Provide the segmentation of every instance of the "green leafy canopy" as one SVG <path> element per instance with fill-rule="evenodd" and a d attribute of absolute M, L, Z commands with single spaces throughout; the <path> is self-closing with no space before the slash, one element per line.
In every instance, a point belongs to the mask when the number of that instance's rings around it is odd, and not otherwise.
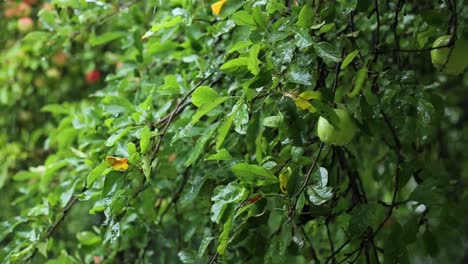
<path fill-rule="evenodd" d="M 468 7 L 465 1 L 427 1 L 339 0 L 327 1 L 283 0 L 196 1 L 192 0 L 146 1 L 23 0 L 0 3 L 0 190 L 0 263 L 377 263 L 461 263 L 467 257 L 462 245 L 467 245 L 468 177 L 468 103 L 466 96 L 468 84 L 467 59 L 462 51 L 468 40 Z M 335 109 L 345 110 L 357 134 L 334 146 L 318 139 L 317 122 L 322 117 L 338 132 L 347 133 Z M 439 47 L 433 43 L 443 35 L 445 45 Z"/>

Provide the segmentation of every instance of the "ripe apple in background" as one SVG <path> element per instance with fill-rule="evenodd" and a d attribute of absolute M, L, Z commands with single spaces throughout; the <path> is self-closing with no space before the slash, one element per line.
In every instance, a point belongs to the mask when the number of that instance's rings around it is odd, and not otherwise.
<path fill-rule="evenodd" d="M 52 6 L 50 3 L 43 3 L 42 7 L 41 5 L 41 10 L 47 10 L 51 11 L 54 10 L 53 4 Z"/>
<path fill-rule="evenodd" d="M 4 15 L 6 18 L 10 18 L 16 15 L 16 14 L 15 10 L 11 8 L 7 8 L 6 10 L 5 8 Z"/>
<path fill-rule="evenodd" d="M 455 43 L 451 55 L 450 52 L 450 48 L 446 48 L 436 49 L 431 51 L 431 57 L 433 65 L 439 70 L 443 69 L 443 72 L 453 75 L 457 75 L 463 73 L 465 69 L 468 65 L 468 40 L 458 39 Z M 449 34 L 444 36 L 440 37 L 434 42 L 433 47 L 437 47 L 447 45 L 449 42 L 451 37 Z"/>
<path fill-rule="evenodd" d="M 317 128 L 317 134 L 321 141 L 325 143 L 334 145 L 343 146 L 349 143 L 353 138 L 357 132 L 357 128 L 350 114 L 346 110 L 338 109 L 333 109 L 339 118 L 338 128 L 333 127 L 328 121 L 328 120 L 322 117 L 319 118 Z"/>
<path fill-rule="evenodd" d="M 53 63 L 58 66 L 65 66 L 67 62 L 68 57 L 66 53 L 64 52 L 59 52 L 55 54 L 52 59 Z"/>
<path fill-rule="evenodd" d="M 94 84 L 94 83 L 98 82 L 101 76 L 101 72 L 95 69 L 87 73 L 86 74 L 86 82 L 90 84 Z"/>
<path fill-rule="evenodd" d="M 34 24 L 33 20 L 29 17 L 23 17 L 19 19 L 18 20 L 17 27 L 20 32 L 22 33 L 26 33 L 32 30 L 34 25 Z"/>
<path fill-rule="evenodd" d="M 29 16 L 31 14 L 32 10 L 31 6 L 26 3 L 22 2 L 17 6 L 16 10 L 16 14 L 19 16 Z"/>

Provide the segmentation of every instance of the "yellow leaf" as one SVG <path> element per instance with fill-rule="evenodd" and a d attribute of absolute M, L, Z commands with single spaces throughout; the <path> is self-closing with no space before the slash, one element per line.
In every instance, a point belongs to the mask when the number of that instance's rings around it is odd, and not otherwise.
<path fill-rule="evenodd" d="M 287 190 L 287 186 L 288 178 L 289 178 L 287 174 L 281 173 L 280 173 L 279 177 L 280 189 L 282 193 L 286 194 L 288 193 Z"/>
<path fill-rule="evenodd" d="M 322 98 L 322 96 L 320 92 L 316 91 L 306 91 L 299 94 L 299 97 L 304 99 L 307 100 L 316 99 L 321 100 Z"/>
<path fill-rule="evenodd" d="M 296 104 L 300 109 L 310 111 L 308 112 L 314 113 L 317 111 L 313 105 L 308 101 L 311 100 L 321 100 L 322 98 L 321 94 L 320 92 L 312 91 L 305 91 L 300 94 L 296 97 L 292 98 L 294 99 Z"/>
<path fill-rule="evenodd" d="M 128 163 L 128 158 L 122 158 L 111 156 L 107 156 L 106 159 L 107 162 L 111 165 L 114 170 L 125 171 L 127 170 L 129 166 Z"/>
<path fill-rule="evenodd" d="M 221 0 L 219 1 L 218 1 L 211 5 L 212 12 L 216 15 L 219 15 L 221 12 L 223 6 L 227 0 Z"/>
<path fill-rule="evenodd" d="M 300 97 L 299 97 L 295 99 L 295 102 L 298 107 L 303 110 L 307 110 L 313 113 L 317 111 L 316 110 L 312 105 L 311 103 L 310 103 L 306 100 Z"/>

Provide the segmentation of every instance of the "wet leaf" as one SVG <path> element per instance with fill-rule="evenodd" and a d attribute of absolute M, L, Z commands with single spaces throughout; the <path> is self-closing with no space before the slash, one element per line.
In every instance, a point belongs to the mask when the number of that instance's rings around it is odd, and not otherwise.
<path fill-rule="evenodd" d="M 111 156 L 107 156 L 106 159 L 107 163 L 115 170 L 121 171 L 125 171 L 128 170 L 129 167 L 128 162 L 128 158 L 123 158 Z"/>

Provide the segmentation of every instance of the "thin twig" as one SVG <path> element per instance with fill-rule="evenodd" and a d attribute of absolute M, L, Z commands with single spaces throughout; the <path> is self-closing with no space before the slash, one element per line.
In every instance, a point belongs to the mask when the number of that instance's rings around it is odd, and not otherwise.
<path fill-rule="evenodd" d="M 400 0 L 398 0 L 397 4 L 396 4 L 394 16 L 394 21 L 392 25 L 392 27 L 394 38 L 394 42 L 395 48 L 393 53 L 394 59 L 399 67 L 401 67 L 400 54 L 396 51 L 400 50 L 400 43 L 399 36 L 397 32 L 399 19 L 399 13 L 404 5 L 404 1 Z"/>
<path fill-rule="evenodd" d="M 339 79 L 339 75 L 341 71 L 341 68 L 342 62 L 338 63 L 335 68 L 335 78 L 333 83 L 332 92 L 332 100 L 334 103 L 335 99 L 335 96 L 338 85 Z M 341 54 L 341 60 L 342 61 L 345 53 L 345 49 L 343 47 Z"/>
<path fill-rule="evenodd" d="M 396 206 L 396 200 L 398 195 L 399 183 L 401 171 L 400 167 L 403 160 L 401 153 L 401 143 L 399 139 L 395 129 L 392 124 L 390 120 L 383 110 L 381 110 L 381 113 L 387 126 L 391 132 L 392 137 L 394 141 L 395 146 L 395 150 L 397 157 L 396 171 L 395 178 L 394 189 L 392 197 L 392 202 L 386 217 L 377 228 L 371 237 L 375 237 L 382 228 L 388 219 L 392 216 L 394 207 Z"/>
<path fill-rule="evenodd" d="M 57 229 L 58 226 L 63 222 L 65 218 L 71 210 L 78 200 L 77 196 L 73 196 L 73 197 L 62 210 L 62 214 L 59 219 L 55 222 L 48 228 L 45 236 L 45 240 L 48 240 L 54 234 Z M 25 260 L 27 261 L 31 260 L 36 254 L 38 252 L 38 248 L 36 247 L 29 257 Z M 85 192 L 87 189 L 85 184 L 81 191 L 81 193 Z"/>
<path fill-rule="evenodd" d="M 332 259 L 331 259 L 333 264 L 337 261 L 336 260 L 334 252 L 334 244 L 332 238 L 330 229 L 328 221 L 329 221 L 328 218 L 325 222 L 326 229 L 327 231 L 327 235 L 329 242 L 330 247 L 332 254 Z"/>
<path fill-rule="evenodd" d="M 216 260 L 218 256 L 218 252 L 217 251 L 211 260 L 210 260 L 209 264 L 212 264 L 216 263 Z"/>
<path fill-rule="evenodd" d="M 328 263 L 330 260 L 335 258 L 337 254 L 347 246 L 351 241 L 349 238 L 348 240 L 347 240 L 335 251 L 328 257 L 327 258 L 325 262 L 326 263 Z"/>
<path fill-rule="evenodd" d="M 319 157 L 324 146 L 323 142 L 321 142 L 317 153 L 314 161 L 312 165 L 309 169 L 307 173 L 304 181 L 296 196 L 300 195 L 302 192 L 306 187 L 307 186 L 313 171 L 315 168 L 317 164 Z"/>
<path fill-rule="evenodd" d="M 319 261 L 318 256 L 315 249 L 314 250 L 313 244 L 311 239 L 305 231 L 303 224 L 301 227 L 300 227 L 304 236 L 309 243 L 312 255 L 313 260 L 314 258 L 315 263 L 320 263 L 320 259 Z"/>

